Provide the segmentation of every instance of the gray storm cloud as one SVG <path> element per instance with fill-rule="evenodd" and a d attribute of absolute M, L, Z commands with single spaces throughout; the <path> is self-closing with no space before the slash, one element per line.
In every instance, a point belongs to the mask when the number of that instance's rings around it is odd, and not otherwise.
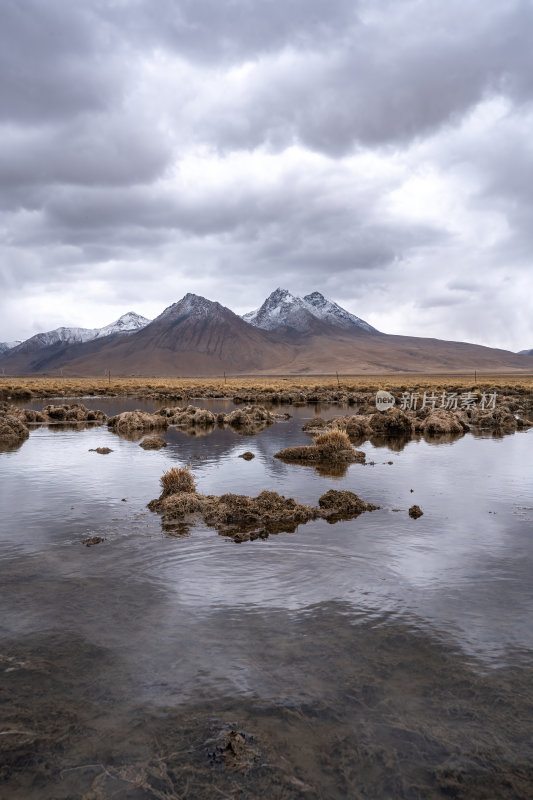
<path fill-rule="evenodd" d="M 482 2 L 303 0 L 162 0 L 155 5 L 147 0 L 64 2 L 57 0 L 5 0 L 0 9 L 0 341 L 20 338 L 59 324 L 104 324 L 131 306 L 150 317 L 189 290 L 204 294 L 242 313 L 257 305 L 279 283 L 303 294 L 317 288 L 385 331 L 463 339 L 518 349 L 533 346 L 531 249 L 533 244 L 532 195 L 533 8 L 529 2 Z"/>

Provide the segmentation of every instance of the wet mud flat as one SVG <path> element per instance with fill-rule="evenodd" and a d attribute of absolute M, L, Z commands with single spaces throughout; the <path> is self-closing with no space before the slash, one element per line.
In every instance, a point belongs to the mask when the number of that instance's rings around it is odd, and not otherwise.
<path fill-rule="evenodd" d="M 82 800 L 239 797 L 248 798 L 474 798 L 531 798 L 533 789 L 531 667 L 481 671 L 470 661 L 438 640 L 403 626 L 361 622 L 345 607 L 322 603 L 297 616 L 278 614 L 273 622 L 258 613 L 255 619 L 257 658 L 261 659 L 265 686 L 244 696 L 230 696 L 214 689 L 193 699 L 177 696 L 174 704 L 151 704 L 137 700 L 136 677 L 118 655 L 74 633 L 44 633 L 2 641 L 1 662 L 0 796 L 16 800 L 84 798 Z"/>

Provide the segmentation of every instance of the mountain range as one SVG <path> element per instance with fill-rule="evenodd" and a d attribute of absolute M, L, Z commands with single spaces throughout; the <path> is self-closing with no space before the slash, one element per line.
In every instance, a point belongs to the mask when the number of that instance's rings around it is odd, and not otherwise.
<path fill-rule="evenodd" d="M 316 291 L 301 298 L 284 289 L 277 288 L 259 308 L 241 317 L 219 303 L 190 293 L 168 307 L 152 321 L 130 311 L 111 324 L 99 329 L 65 328 L 38 334 L 23 342 L 0 346 L 0 369 L 6 374 L 32 374 L 55 373 L 60 370 L 69 375 L 102 375 L 109 369 L 114 375 L 199 376 L 230 374 L 314 374 L 411 371 L 420 372 L 451 372 L 468 370 L 533 370 L 533 356 L 460 342 L 385 334 Z"/>
<path fill-rule="evenodd" d="M 128 312 L 112 323 L 101 328 L 89 329 L 77 327 L 60 327 L 51 331 L 36 334 L 23 342 L 17 341 L 9 343 L 0 343 L 0 353 L 17 348 L 36 350 L 60 343 L 69 344 L 85 342 L 119 333 L 131 333 L 144 327 L 151 321 L 133 312 Z"/>

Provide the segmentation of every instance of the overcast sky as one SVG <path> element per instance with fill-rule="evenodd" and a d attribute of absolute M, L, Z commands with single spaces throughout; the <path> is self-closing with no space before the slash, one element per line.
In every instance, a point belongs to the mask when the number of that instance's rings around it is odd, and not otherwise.
<path fill-rule="evenodd" d="M 318 290 L 385 332 L 464 340 L 516 349 L 533 347 L 533 3 L 529 0 L 103 0 L 1 0 L 0 13 L 0 341 L 18 339 L 62 325 L 100 327 L 131 309 L 151 318 L 190 291 L 221 302 L 240 314 L 258 306 L 277 285 L 301 294 Z"/>

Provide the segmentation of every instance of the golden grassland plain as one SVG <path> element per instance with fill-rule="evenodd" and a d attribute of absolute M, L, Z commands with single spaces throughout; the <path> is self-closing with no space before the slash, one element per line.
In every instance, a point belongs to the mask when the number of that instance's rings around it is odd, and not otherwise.
<path fill-rule="evenodd" d="M 295 376 L 283 376 L 223 378 L 116 378 L 24 377 L 0 376 L 0 399 L 6 399 L 10 396 L 65 397 L 96 395 L 128 395 L 133 396 L 168 395 L 184 393 L 190 397 L 217 394 L 230 397 L 238 392 L 320 391 L 325 390 L 352 392 L 357 391 L 375 391 L 382 389 L 391 391 L 420 390 L 435 391 L 452 387 L 457 390 L 491 389 L 495 390 L 516 389 L 526 392 L 533 392 L 533 374 L 499 373 L 428 374 L 398 373 L 383 375 Z"/>

